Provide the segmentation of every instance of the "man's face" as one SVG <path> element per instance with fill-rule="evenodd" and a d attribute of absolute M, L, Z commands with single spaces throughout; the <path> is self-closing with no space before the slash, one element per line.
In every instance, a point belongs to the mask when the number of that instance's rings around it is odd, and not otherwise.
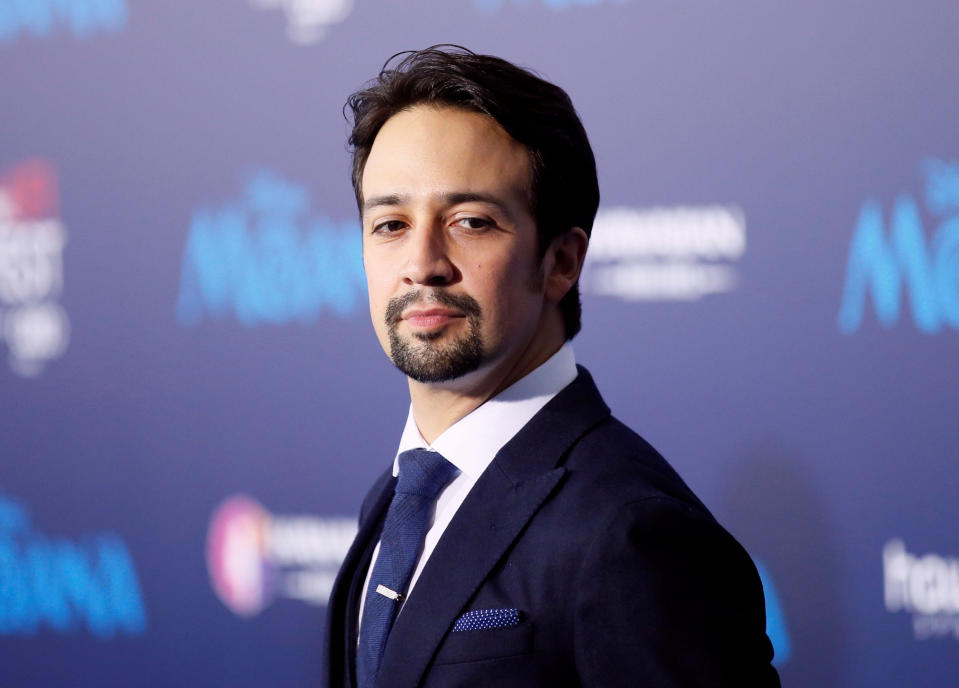
<path fill-rule="evenodd" d="M 363 207 L 363 251 L 373 324 L 381 345 L 400 369 L 417 382 L 443 383 L 495 365 L 509 366 L 520 359 L 540 326 L 544 310 L 543 276 L 539 266 L 535 224 L 529 209 L 530 166 L 527 151 L 488 116 L 458 109 L 423 105 L 398 113 L 387 121 L 374 140 L 362 177 Z"/>

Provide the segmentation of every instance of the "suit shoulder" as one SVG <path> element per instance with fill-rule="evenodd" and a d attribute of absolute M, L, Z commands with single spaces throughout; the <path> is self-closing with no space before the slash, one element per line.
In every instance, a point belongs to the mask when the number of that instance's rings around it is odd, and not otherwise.
<path fill-rule="evenodd" d="M 598 491 L 608 496 L 610 503 L 618 505 L 650 499 L 674 500 L 712 519 L 708 510 L 664 457 L 641 436 L 613 416 L 609 416 L 584 435 L 570 450 L 564 466 L 572 473 L 571 479 L 582 484 L 582 488 Z"/>

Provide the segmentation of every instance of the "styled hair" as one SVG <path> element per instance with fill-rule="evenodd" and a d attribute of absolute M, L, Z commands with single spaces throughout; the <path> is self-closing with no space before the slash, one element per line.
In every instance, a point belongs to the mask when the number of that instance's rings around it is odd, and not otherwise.
<path fill-rule="evenodd" d="M 599 202 L 599 190 L 594 156 L 584 128 L 566 92 L 529 71 L 497 57 L 478 54 L 456 45 L 439 45 L 423 50 L 398 53 L 387 60 L 378 76 L 349 98 L 343 110 L 349 119 L 352 114 L 352 131 L 348 141 L 352 155 L 352 184 L 361 213 L 363 202 L 362 175 L 374 141 L 382 125 L 395 114 L 421 104 L 459 108 L 488 115 L 528 150 L 531 177 L 530 210 L 536 224 L 540 260 L 553 240 L 573 227 L 581 227 L 589 237 Z M 581 328 L 581 307 L 577 282 L 559 303 L 567 339 L 571 339 Z"/>

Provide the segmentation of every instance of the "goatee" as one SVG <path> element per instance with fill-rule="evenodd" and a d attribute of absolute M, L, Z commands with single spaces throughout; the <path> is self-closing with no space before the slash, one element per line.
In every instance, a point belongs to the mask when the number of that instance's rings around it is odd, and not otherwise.
<path fill-rule="evenodd" d="M 435 383 L 453 380 L 476 370 L 482 362 L 484 354 L 484 346 L 480 332 L 481 308 L 476 300 L 465 294 L 457 295 L 438 290 L 425 291 L 417 290 L 391 300 L 387 307 L 385 316 L 390 346 L 390 357 L 396 367 L 410 378 L 422 383 Z M 444 330 L 426 333 L 415 333 L 406 338 L 400 336 L 398 328 L 404 310 L 415 303 L 436 303 L 458 311 L 466 317 L 467 332 L 451 342 L 442 343 Z"/>

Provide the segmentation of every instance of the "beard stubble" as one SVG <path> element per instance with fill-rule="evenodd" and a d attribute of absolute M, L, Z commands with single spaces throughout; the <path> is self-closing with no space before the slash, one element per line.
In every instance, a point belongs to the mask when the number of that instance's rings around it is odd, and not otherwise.
<path fill-rule="evenodd" d="M 416 290 L 390 300 L 385 315 L 390 347 L 390 357 L 395 366 L 410 378 L 422 383 L 446 382 L 463 376 L 478 369 L 484 358 L 485 349 L 480 330 L 482 312 L 479 303 L 469 295 L 463 294 L 458 295 L 435 289 L 427 293 L 422 290 Z M 466 317 L 467 332 L 453 341 L 443 344 L 445 329 L 437 332 L 413 334 L 406 339 L 399 334 L 398 329 L 403 311 L 414 303 L 437 304 L 459 311 Z"/>

